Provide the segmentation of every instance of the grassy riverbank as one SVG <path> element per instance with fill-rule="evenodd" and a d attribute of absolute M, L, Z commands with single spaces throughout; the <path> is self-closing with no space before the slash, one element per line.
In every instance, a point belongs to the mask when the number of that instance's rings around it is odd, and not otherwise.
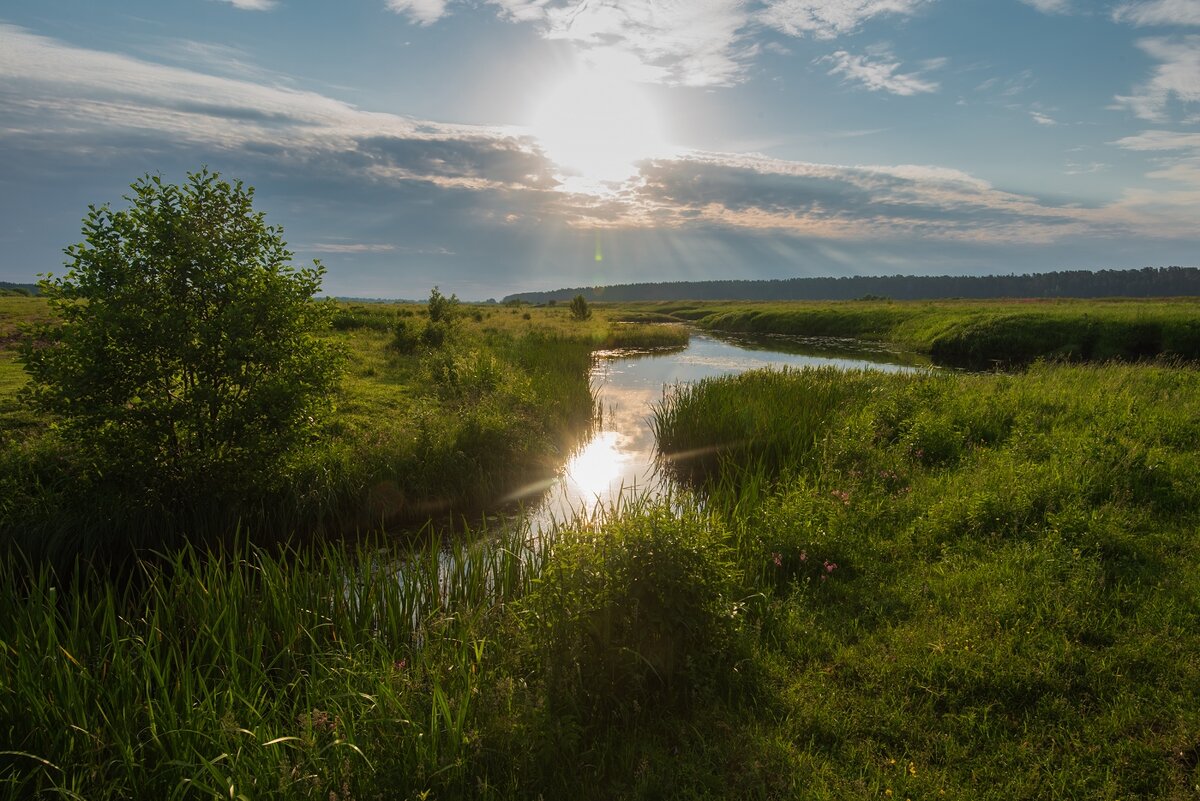
<path fill-rule="evenodd" d="M 1163 300 L 1125 300 L 878 301 L 758 303 L 668 303 L 621 306 L 623 318 L 647 322 L 683 320 L 710 330 L 822 337 L 842 337 L 887 342 L 929 354 L 939 362 L 961 366 L 1020 365 L 1042 358 L 1070 361 L 1134 360 L 1161 356 L 1200 360 L 1200 302 L 1194 299 Z"/>
<path fill-rule="evenodd" d="M 798 780 L 788 792 L 816 797 L 1175 798 L 1194 791 L 1200 747 L 1200 643 L 1194 599 L 1200 588 L 1200 458 L 1200 375 L 1189 369 L 1110 367 L 1043 367 L 1021 375 L 883 376 L 813 372 L 714 380 L 671 397 L 657 418 L 666 448 L 686 450 L 706 440 L 734 459 L 709 472 L 717 503 L 743 549 L 749 584 L 765 595 L 755 626 L 771 723 L 749 725 L 761 735 L 759 756 Z M 805 410 L 782 414 L 766 399 L 788 394 Z M 768 461 L 747 470 L 760 452 Z"/>
<path fill-rule="evenodd" d="M 320 798 L 1181 798 L 1200 781 L 1200 627 L 1194 600 L 1200 593 L 1200 373 L 1156 366 L 1051 367 L 1014 375 L 895 375 L 807 371 L 707 381 L 667 397 L 656 421 L 666 449 L 709 454 L 697 471 L 711 498 L 704 509 L 684 497 L 568 527 L 534 551 L 513 531 L 411 556 L 400 572 L 386 543 L 315 547 L 296 553 L 249 548 L 208 560 L 189 550 L 120 578 L 58 576 L 8 559 L 0 576 L 0 726 L 12 752 L 0 757 L 0 784 L 15 796 Z"/>
<path fill-rule="evenodd" d="M 424 520 L 429 514 L 466 513 L 479 508 L 537 475 L 546 475 L 586 427 L 593 413 L 588 374 L 592 352 L 603 348 L 680 346 L 688 336 L 681 328 L 610 323 L 602 312 L 588 321 L 572 320 L 567 309 L 462 305 L 453 323 L 426 342 L 427 311 L 424 305 L 342 304 L 334 315 L 330 337 L 345 353 L 345 371 L 333 408 L 306 449 L 282 469 L 252 487 L 232 487 L 210 497 L 193 495 L 168 510 L 147 502 L 134 487 L 105 485 L 103 466 L 87 465 L 57 440 L 53 420 L 28 411 L 17 397 L 26 379 L 17 357 L 20 324 L 49 316 L 44 299 L 0 298 L 0 531 L 27 550 L 61 556 L 126 546 L 165 547 L 175 537 L 248 530 L 269 536 L 362 530 L 386 521 Z"/>

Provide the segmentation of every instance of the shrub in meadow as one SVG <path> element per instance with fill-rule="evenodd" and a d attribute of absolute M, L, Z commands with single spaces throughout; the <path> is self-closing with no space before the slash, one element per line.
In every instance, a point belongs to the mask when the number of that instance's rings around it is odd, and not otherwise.
<path fill-rule="evenodd" d="M 288 457 L 312 439 L 341 373 L 337 350 L 319 334 L 329 329 L 332 306 L 314 299 L 325 271 L 318 261 L 308 268 L 294 268 L 280 229 L 266 224 L 262 213 L 253 210 L 253 189 L 204 170 L 177 186 L 148 176 L 133 184 L 130 208 L 92 207 L 83 224 L 84 242 L 67 248 L 68 272 L 62 277 L 48 276 L 41 284 L 55 317 L 31 329 L 21 354 L 30 380 L 24 399 L 38 410 L 54 415 L 78 462 L 80 478 L 122 504 L 168 508 L 193 507 L 199 499 L 239 499 L 282 475 Z"/>

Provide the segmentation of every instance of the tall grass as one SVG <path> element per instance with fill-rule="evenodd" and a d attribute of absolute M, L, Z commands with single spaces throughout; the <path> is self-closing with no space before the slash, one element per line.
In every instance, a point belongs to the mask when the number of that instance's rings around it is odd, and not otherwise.
<path fill-rule="evenodd" d="M 776 472 L 786 465 L 798 465 L 808 458 L 841 409 L 857 404 L 876 384 L 873 374 L 862 372 L 847 372 L 833 368 L 795 370 L 786 368 L 778 371 L 757 371 L 737 376 L 708 378 L 691 384 L 677 384 L 666 389 L 662 401 L 654 407 L 651 422 L 659 448 L 678 472 L 696 479 L 714 473 L 753 472 L 760 469 Z"/>
<path fill-rule="evenodd" d="M 703 504 L 684 496 L 609 510 L 529 542 L 526 532 L 505 529 L 407 552 L 383 541 L 205 554 L 193 547 L 141 563 L 123 577 L 89 571 L 61 574 L 8 557 L 0 566 L 1 785 L 12 797 L 210 797 L 417 798 L 789 798 L 1170 798 L 1187 797 L 1200 777 L 1199 661 L 1200 374 L 1179 367 L 1045 367 L 1010 375 L 787 372 L 704 383 L 680 400 L 700 416 L 676 415 L 662 432 L 741 443 L 705 477 Z M 800 410 L 769 424 L 771 405 Z"/>
<path fill-rule="evenodd" d="M 13 796 L 52 795 L 93 798 L 245 797 L 348 797 L 370 784 L 362 778 L 380 770 L 405 782 L 393 788 L 403 797 L 441 771 L 453 771 L 470 739 L 464 727 L 483 669 L 501 646 L 487 626 L 503 605 L 527 592 L 544 556 L 513 529 L 482 545 L 431 546 L 403 554 L 377 544 L 349 549 L 327 545 L 275 552 L 247 546 L 221 558 L 187 546 L 160 560 L 139 562 L 137 572 L 121 581 L 85 571 L 63 577 L 8 557 L 0 567 L 2 582 L 4 692 L 0 701 L 0 729 L 6 733 L 7 752 L 0 759 L 0 783 Z"/>
<path fill-rule="evenodd" d="M 6 745 L 0 756 L 0 785 L 10 797 L 191 798 L 521 797 L 540 791 L 558 798 L 580 779 L 581 755 L 618 754 L 607 738 L 647 710 L 677 710 L 702 688 L 720 686 L 736 628 L 728 604 L 728 566 L 722 557 L 723 530 L 693 506 L 635 508 L 608 521 L 592 517 L 533 541 L 519 526 L 408 551 L 380 541 L 274 550 L 244 545 L 226 554 L 203 553 L 190 546 L 137 566 L 121 578 L 83 566 L 65 577 L 8 555 L 0 565 L 0 726 Z"/>
<path fill-rule="evenodd" d="M 234 545 L 224 550 L 187 544 L 135 560 L 124 573 L 94 570 L 85 552 L 60 571 L 9 552 L 0 559 L 0 791 L 10 797 L 429 798 L 1187 798 L 1200 782 L 1200 545 L 1200 372 L 1166 364 L 1042 365 L 1011 374 L 888 374 L 823 370 L 749 374 L 672 389 L 654 415 L 664 451 L 700 454 L 695 476 L 703 493 L 625 505 L 532 538 L 520 528 L 501 528 L 444 541 Z M 361 477 L 361 445 L 384 409 L 407 421 L 426 413 L 432 440 L 475 426 L 485 449 L 496 447 L 479 415 L 507 414 L 551 396 L 555 377 L 595 340 L 562 333 L 567 321 L 530 319 L 537 335 L 511 336 L 523 318 L 495 309 L 504 322 L 442 353 L 400 358 L 376 349 L 388 331 L 347 328 L 362 356 L 336 430 L 346 462 L 314 461 Z M 12 457 L 38 481 L 57 475 L 24 455 Z M 382 509 L 395 500 L 391 486 L 372 487 Z M 335 499 L 303 499 L 308 511 L 336 508 Z M 380 460 L 413 445 L 383 440 Z M 425 390 L 420 375 L 442 375 Z"/>

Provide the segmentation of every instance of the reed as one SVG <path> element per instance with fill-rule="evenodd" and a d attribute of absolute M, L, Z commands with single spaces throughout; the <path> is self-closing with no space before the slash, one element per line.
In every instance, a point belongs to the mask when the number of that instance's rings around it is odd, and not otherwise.
<path fill-rule="evenodd" d="M 408 777 L 412 788 L 456 763 L 469 740 L 465 727 L 481 667 L 498 643 L 488 637 L 488 624 L 507 604 L 527 593 L 546 556 L 518 529 L 507 529 L 478 542 L 431 540 L 423 549 L 402 551 L 378 541 L 351 547 L 324 545 L 272 550 L 246 545 L 224 554 L 201 552 L 190 546 L 135 565 L 135 571 L 119 579 L 80 567 L 67 577 L 9 555 L 0 563 L 4 685 L 0 721 L 8 745 L 0 760 L 0 784 L 11 797 L 57 796 L 99 798 L 212 796 L 319 797 L 360 791 L 381 758 Z"/>
<path fill-rule="evenodd" d="M 759 467 L 771 471 L 807 459 L 840 410 L 859 402 L 875 383 L 874 375 L 864 372 L 846 372 L 834 368 L 758 371 L 736 376 L 710 378 L 691 384 L 668 387 L 661 402 L 654 407 L 651 422 L 660 449 L 679 473 L 695 479 L 719 473 L 727 478 L 740 472 L 755 472 Z"/>

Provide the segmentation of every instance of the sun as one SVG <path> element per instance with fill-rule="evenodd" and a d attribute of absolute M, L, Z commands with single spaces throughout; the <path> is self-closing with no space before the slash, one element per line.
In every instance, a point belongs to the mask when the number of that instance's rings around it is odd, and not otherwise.
<path fill-rule="evenodd" d="M 639 84 L 594 68 L 581 68 L 569 74 L 552 86 L 537 108 L 532 121 L 532 131 L 549 158 L 553 160 L 564 177 L 597 188 L 627 179 L 636 173 L 636 161 L 667 155 L 669 148 L 663 133 L 661 115 Z"/>

